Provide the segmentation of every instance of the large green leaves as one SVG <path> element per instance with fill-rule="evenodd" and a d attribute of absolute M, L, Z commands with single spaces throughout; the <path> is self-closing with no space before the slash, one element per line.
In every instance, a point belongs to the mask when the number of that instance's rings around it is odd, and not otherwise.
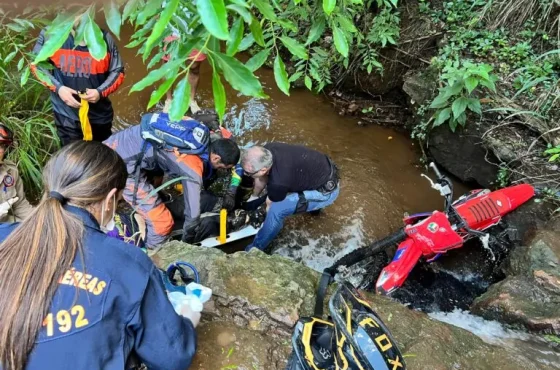
<path fill-rule="evenodd" d="M 269 0 L 252 0 L 253 3 L 257 8 L 264 16 L 270 20 L 275 21 L 279 20 L 278 19 L 274 10 L 271 5 L 270 6 Z"/>
<path fill-rule="evenodd" d="M 226 8 L 223 0 L 197 0 L 196 2 L 197 10 L 202 22 L 208 31 L 215 37 L 222 40 L 228 40 L 228 29 Z"/>
<path fill-rule="evenodd" d="M 299 44 L 296 40 L 285 36 L 281 36 L 280 39 L 283 45 L 295 56 L 296 56 L 301 59 L 307 60 L 308 58 L 307 50 L 306 49 L 303 45 Z"/>
<path fill-rule="evenodd" d="M 86 28 L 84 37 L 90 53 L 95 60 L 100 60 L 106 57 L 107 51 L 107 46 L 105 41 L 101 30 L 97 24 L 90 18 L 89 19 Z"/>
<path fill-rule="evenodd" d="M 241 15 L 247 24 L 251 24 L 253 17 L 247 8 L 244 7 L 236 4 L 231 4 L 226 6 L 226 8 L 234 11 Z"/>
<path fill-rule="evenodd" d="M 177 9 L 179 4 L 179 0 L 170 0 L 166 5 L 164 10 L 160 15 L 151 33 L 146 42 L 145 47 L 143 58 L 145 59 L 148 57 L 156 42 L 156 41 L 160 39 L 168 24 Z"/>
<path fill-rule="evenodd" d="M 333 31 L 333 35 L 335 46 L 338 52 L 345 57 L 349 57 L 348 56 L 349 47 L 348 42 L 344 33 L 341 29 L 335 26 L 332 27 Z"/>
<path fill-rule="evenodd" d="M 326 14 L 329 15 L 334 11 L 336 4 L 336 0 L 323 0 L 323 9 Z"/>
<path fill-rule="evenodd" d="M 250 29 L 253 37 L 255 41 L 259 45 L 263 47 L 265 46 L 265 42 L 264 39 L 261 25 L 259 21 L 254 18 L 250 24 Z"/>
<path fill-rule="evenodd" d="M 40 51 L 36 56 L 33 62 L 35 64 L 46 60 L 56 52 L 64 43 L 68 37 L 72 29 L 73 24 L 74 20 L 70 17 L 65 17 L 59 16 L 53 22 L 54 26 L 49 27 L 48 31 L 47 31 L 45 36 L 46 40 L 43 46 Z"/>
<path fill-rule="evenodd" d="M 216 111 L 221 121 L 225 113 L 226 105 L 226 96 L 225 89 L 221 81 L 220 75 L 215 67 L 213 68 L 212 85 L 213 93 Z"/>
<path fill-rule="evenodd" d="M 289 96 L 289 90 L 290 86 L 285 66 L 282 60 L 277 54 L 274 63 L 274 74 L 275 80 L 278 86 L 283 93 Z"/>
<path fill-rule="evenodd" d="M 151 1 L 147 1 L 145 5 L 138 15 L 136 19 L 136 23 L 139 25 L 144 25 L 148 19 L 154 19 L 153 17 L 157 12 L 161 10 L 163 0 L 149 0 Z"/>
<path fill-rule="evenodd" d="M 173 97 L 170 108 L 169 112 L 169 116 L 172 121 L 178 121 L 182 119 L 186 112 L 189 107 L 190 101 L 190 86 L 188 80 L 188 75 L 187 74 L 178 84 L 176 88 L 173 93 Z"/>
<path fill-rule="evenodd" d="M 468 105 L 469 101 L 468 99 L 464 97 L 460 97 L 453 102 L 452 107 L 453 115 L 455 119 L 458 119 L 465 111 Z"/>
<path fill-rule="evenodd" d="M 232 56 L 236 54 L 239 46 L 243 38 L 244 32 L 244 25 L 243 18 L 239 17 L 234 23 L 230 31 L 229 39 L 227 43 L 227 47 L 226 51 L 227 55 Z"/>
<path fill-rule="evenodd" d="M 169 79 L 168 79 L 163 83 L 153 92 L 152 93 L 147 108 L 149 109 L 157 103 L 170 88 L 178 77 L 176 74 L 175 76 Z"/>
<path fill-rule="evenodd" d="M 130 93 L 137 91 L 140 91 L 160 80 L 167 75 L 170 71 L 177 70 L 184 60 L 177 60 L 170 62 L 166 63 L 158 69 L 150 71 L 146 77 L 134 84 L 130 90 Z"/>
<path fill-rule="evenodd" d="M 321 17 L 313 23 L 307 40 L 305 45 L 308 45 L 318 40 L 323 33 L 325 29 L 326 25 L 325 17 Z"/>
<path fill-rule="evenodd" d="M 266 61 L 268 58 L 270 54 L 271 50 L 270 48 L 263 50 L 256 54 L 247 61 L 246 66 L 249 70 L 253 72 L 260 68 Z"/>
<path fill-rule="evenodd" d="M 247 96 L 259 97 L 263 98 L 267 97 L 263 91 L 260 82 L 246 66 L 234 58 L 221 53 L 216 52 L 212 53 L 212 57 L 222 71 L 225 78 L 232 87 L 236 90 Z"/>
<path fill-rule="evenodd" d="M 114 0 L 110 0 L 105 2 L 103 7 L 106 20 L 108 26 L 112 33 L 120 40 L 120 31 L 122 22 L 121 15 L 119 11 L 118 7 Z"/>
<path fill-rule="evenodd" d="M 140 0 L 128 0 L 123 10 L 122 18 L 122 22 L 124 22 L 128 19 L 129 19 L 132 14 L 136 11 L 139 4 Z"/>

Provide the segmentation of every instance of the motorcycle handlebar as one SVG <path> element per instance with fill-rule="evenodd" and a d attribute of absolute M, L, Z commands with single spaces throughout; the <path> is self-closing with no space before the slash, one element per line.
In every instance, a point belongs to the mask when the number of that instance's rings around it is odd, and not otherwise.
<path fill-rule="evenodd" d="M 435 164 L 435 163 L 432 162 L 428 165 L 432 168 L 436 175 L 439 180 L 441 180 L 443 177 L 439 170 Z"/>

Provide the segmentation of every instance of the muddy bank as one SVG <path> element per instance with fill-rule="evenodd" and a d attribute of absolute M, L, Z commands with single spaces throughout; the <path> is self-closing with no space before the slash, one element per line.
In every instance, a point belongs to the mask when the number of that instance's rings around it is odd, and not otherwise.
<path fill-rule="evenodd" d="M 152 257 L 161 268 L 176 260 L 191 261 L 200 271 L 202 283 L 212 287 L 214 295 L 210 306 L 205 310 L 199 332 L 199 349 L 192 369 L 206 369 L 230 366 L 240 369 L 284 369 L 290 350 L 290 337 L 293 326 L 300 316 L 312 314 L 319 274 L 309 268 L 277 255 L 270 256 L 258 251 L 228 255 L 216 249 L 204 249 L 175 242 L 167 245 Z M 488 344 L 469 332 L 431 319 L 423 313 L 412 311 L 386 298 L 370 295 L 365 295 L 391 331 L 399 345 L 409 369 L 509 369 L 543 369 L 548 368 L 531 359 L 525 358 L 522 353 Z"/>

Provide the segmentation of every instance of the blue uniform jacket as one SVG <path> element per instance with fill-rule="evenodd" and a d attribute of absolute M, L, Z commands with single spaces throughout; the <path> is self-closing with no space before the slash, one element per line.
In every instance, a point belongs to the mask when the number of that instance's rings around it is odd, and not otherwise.
<path fill-rule="evenodd" d="M 105 235 L 91 214 L 77 207 L 64 206 L 84 222 L 85 230 L 83 247 L 85 268 L 82 264 L 82 255 L 77 255 L 72 267 L 61 278 L 51 306 L 28 362 L 27 370 L 51 369 L 62 370 L 88 369 L 123 370 L 130 354 L 134 351 L 149 369 L 186 370 L 190 365 L 196 351 L 196 333 L 191 321 L 176 314 L 165 292 L 160 273 L 153 263 L 142 250 Z M 2 224 L 0 228 L 0 241 L 4 240 L 18 224 Z"/>

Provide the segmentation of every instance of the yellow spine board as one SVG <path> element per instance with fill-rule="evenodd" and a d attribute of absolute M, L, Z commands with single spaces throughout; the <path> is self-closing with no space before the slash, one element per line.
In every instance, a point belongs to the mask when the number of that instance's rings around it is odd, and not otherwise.
<path fill-rule="evenodd" d="M 220 214 L 220 230 L 219 241 L 222 245 L 226 243 L 227 234 L 226 236 L 227 230 L 226 231 L 227 219 L 227 210 L 225 209 L 221 209 Z"/>

